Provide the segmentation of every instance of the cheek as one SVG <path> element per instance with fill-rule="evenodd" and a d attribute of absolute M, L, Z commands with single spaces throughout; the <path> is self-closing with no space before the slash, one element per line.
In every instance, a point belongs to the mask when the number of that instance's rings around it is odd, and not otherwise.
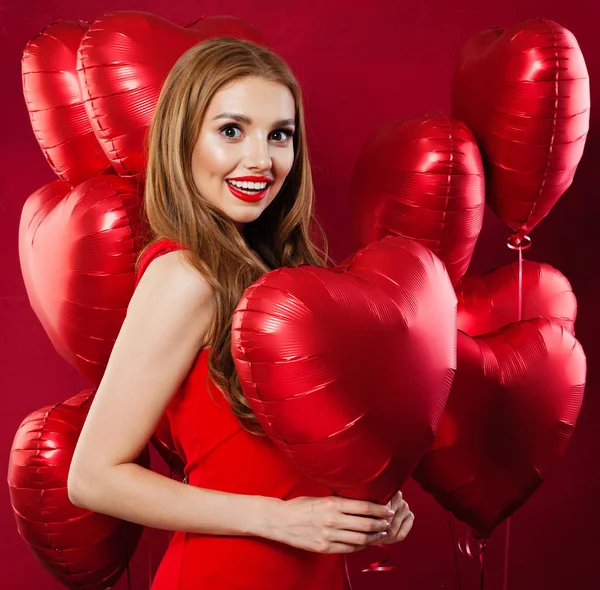
<path fill-rule="evenodd" d="M 286 175 L 289 173 L 293 166 L 294 158 L 294 153 L 293 149 L 285 150 L 285 153 L 278 154 L 276 159 L 277 167 L 279 174 Z"/>
<path fill-rule="evenodd" d="M 231 150 L 226 150 L 223 146 L 219 145 L 206 150 L 205 157 L 208 165 L 211 166 L 214 170 L 219 171 L 230 165 L 232 158 Z"/>
<path fill-rule="evenodd" d="M 218 142 L 207 140 L 202 143 L 195 152 L 193 158 L 194 174 L 200 176 L 205 175 L 212 176 L 210 175 L 222 176 L 230 171 L 232 157 L 231 150 L 227 150 L 223 145 Z"/>

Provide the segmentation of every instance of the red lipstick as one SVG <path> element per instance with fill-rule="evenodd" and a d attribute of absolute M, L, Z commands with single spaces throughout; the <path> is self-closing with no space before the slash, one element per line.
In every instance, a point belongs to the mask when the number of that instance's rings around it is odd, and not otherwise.
<path fill-rule="evenodd" d="M 250 194 L 243 192 L 230 184 L 226 182 L 227 185 L 231 193 L 237 198 L 246 202 L 257 202 L 263 199 L 265 196 L 269 187 L 268 186 L 263 190 L 254 194 Z M 262 181 L 257 181 L 251 180 L 254 182 L 260 182 Z M 247 177 L 249 182 L 250 177 Z M 236 180 L 243 180 L 241 179 L 233 179 Z"/>

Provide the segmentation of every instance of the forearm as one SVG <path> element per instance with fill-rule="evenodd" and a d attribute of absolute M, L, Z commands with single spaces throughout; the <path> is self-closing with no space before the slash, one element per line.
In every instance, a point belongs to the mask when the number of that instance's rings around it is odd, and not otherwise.
<path fill-rule="evenodd" d="M 252 535 L 268 537 L 273 525 L 274 513 L 283 501 L 276 498 L 228 493 L 191 486 L 158 474 L 133 463 L 128 463 L 113 467 L 89 477 L 75 485 L 69 485 L 69 493 L 74 503 L 89 510 L 143 525 L 166 530 L 217 535 Z"/>

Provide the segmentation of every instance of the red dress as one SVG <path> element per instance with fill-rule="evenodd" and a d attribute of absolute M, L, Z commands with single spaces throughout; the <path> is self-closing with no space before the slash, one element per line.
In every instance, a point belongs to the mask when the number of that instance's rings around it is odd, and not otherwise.
<path fill-rule="evenodd" d="M 166 410 L 175 446 L 185 463 L 185 474 L 190 485 L 227 492 L 289 499 L 300 496 L 332 496 L 330 490 L 310 480 L 298 470 L 268 438 L 256 436 L 244 431 L 223 396 L 214 385 L 209 389 L 207 360 L 208 348 L 199 353 L 192 368 Z M 344 586 L 341 554 L 326 555 L 302 550 L 257 536 L 225 536 L 175 532 L 160 565 L 151 590 L 342 590 Z M 152 259 L 182 247 L 168 240 L 161 240 L 146 251 L 139 264 L 138 281 Z"/>

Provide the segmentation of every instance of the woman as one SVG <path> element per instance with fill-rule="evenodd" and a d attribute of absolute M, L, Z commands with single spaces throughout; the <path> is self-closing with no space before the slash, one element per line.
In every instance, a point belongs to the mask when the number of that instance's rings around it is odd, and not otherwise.
<path fill-rule="evenodd" d="M 332 496 L 329 490 L 303 476 L 264 435 L 240 389 L 230 351 L 230 334 L 233 312 L 245 289 L 271 268 L 304 264 L 325 265 L 309 236 L 313 191 L 307 152 L 300 88 L 286 64 L 277 55 L 249 42 L 230 39 L 213 39 L 194 46 L 178 60 L 163 85 L 150 132 L 145 204 L 154 242 L 140 256 L 136 290 L 75 452 L 69 475 L 69 496 L 75 505 L 148 526 L 176 531 L 153 583 L 154 590 L 180 589 L 243 590 L 289 589 L 338 590 L 343 586 L 339 554 L 359 551 L 374 542 L 395 542 L 406 537 L 414 517 L 399 494 L 387 506 Z M 142 468 L 134 462 L 166 411 L 176 446 L 185 463 L 189 486 Z"/>

